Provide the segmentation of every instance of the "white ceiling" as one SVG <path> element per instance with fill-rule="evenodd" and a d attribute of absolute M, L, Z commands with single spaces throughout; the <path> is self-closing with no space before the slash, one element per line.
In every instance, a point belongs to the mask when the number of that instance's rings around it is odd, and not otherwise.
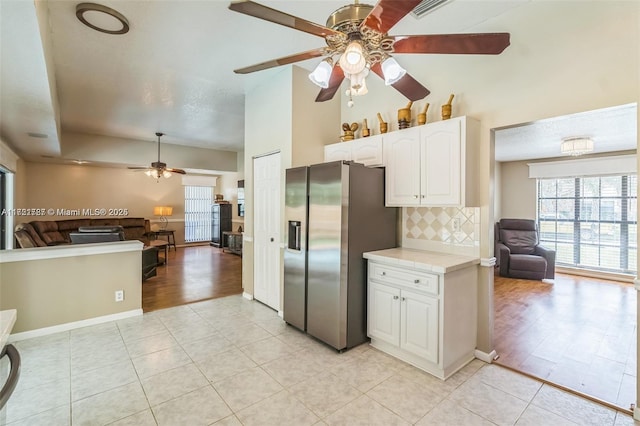
<path fill-rule="evenodd" d="M 155 131 L 165 132 L 164 143 L 237 151 L 243 150 L 244 128 L 244 89 L 250 77 L 233 74 L 233 69 L 323 46 L 325 42 L 320 38 L 228 10 L 228 1 L 213 0 L 205 1 L 171 0 L 160 1 L 100 0 L 101 4 L 114 8 L 127 17 L 131 29 L 126 35 L 109 35 L 97 32 L 81 24 L 75 16 L 76 0 L 53 0 L 38 2 L 19 0 L 0 0 L 0 137 L 25 158 L 36 159 L 44 155 L 59 156 L 64 145 L 60 139 L 65 132 L 86 133 L 134 140 L 155 141 Z M 391 30 L 391 34 L 424 34 L 446 32 L 464 32 L 475 25 L 523 4 L 529 0 L 453 0 L 420 20 L 408 15 Z M 502 158 L 514 158 L 514 152 L 525 152 L 516 143 L 524 144 L 531 155 L 547 144 L 557 149 L 558 135 L 549 133 L 542 139 L 524 134 L 526 127 L 497 132 L 497 154 Z M 322 24 L 333 10 L 344 5 L 348 0 L 263 1 L 262 3 L 296 16 Z M 575 129 L 571 132 L 592 133 L 597 146 L 605 147 L 599 140 L 611 141 L 616 138 L 600 137 L 601 128 Z M 310 70 L 320 59 L 298 63 Z M 30 137 L 28 132 L 47 134 L 47 139 Z M 593 124 L 596 120 L 582 120 L 586 124 Z"/>
<path fill-rule="evenodd" d="M 560 146 L 562 139 L 573 137 L 590 137 L 594 142 L 594 154 L 614 151 L 635 150 L 637 143 L 637 104 L 630 104 L 546 119 L 496 130 L 495 135 L 495 159 L 500 162 L 558 157 L 560 156 Z"/>

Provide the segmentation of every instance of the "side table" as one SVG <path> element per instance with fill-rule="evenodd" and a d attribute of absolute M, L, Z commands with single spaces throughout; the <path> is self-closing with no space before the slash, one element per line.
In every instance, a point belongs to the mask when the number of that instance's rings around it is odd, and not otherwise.
<path fill-rule="evenodd" d="M 152 231 L 147 234 L 154 237 L 153 238 L 154 240 L 158 240 L 160 236 L 166 236 L 167 242 L 169 249 L 173 246 L 175 252 L 177 250 L 175 240 L 174 230 L 159 230 L 157 231 Z"/>
<path fill-rule="evenodd" d="M 168 264 L 168 251 L 169 243 L 163 240 L 153 240 L 149 242 L 149 247 L 154 247 L 158 249 L 158 251 L 163 250 L 164 250 L 164 258 L 162 262 L 158 261 L 159 266 L 160 265 L 164 263 L 164 264 Z"/>

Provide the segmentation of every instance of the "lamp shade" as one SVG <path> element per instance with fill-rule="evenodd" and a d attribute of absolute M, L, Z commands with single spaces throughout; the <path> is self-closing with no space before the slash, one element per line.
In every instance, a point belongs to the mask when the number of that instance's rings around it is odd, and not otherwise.
<path fill-rule="evenodd" d="M 322 88 L 328 88 L 331 75 L 332 71 L 332 67 L 328 60 L 323 60 L 314 70 L 313 72 L 309 74 L 309 78 L 313 83 Z"/>
<path fill-rule="evenodd" d="M 390 57 L 385 60 L 381 64 L 385 82 L 386 85 L 391 85 L 397 82 L 406 74 L 406 70 L 399 65 L 395 59 Z"/>
<path fill-rule="evenodd" d="M 340 65 L 345 73 L 354 75 L 359 73 L 366 67 L 366 61 L 361 43 L 354 39 L 346 48 L 339 61 Z"/>
<path fill-rule="evenodd" d="M 594 148 L 594 144 L 593 140 L 587 137 L 572 137 L 563 139 L 561 146 L 561 153 L 567 155 L 577 156 L 582 155 L 586 153 L 593 152 Z"/>
<path fill-rule="evenodd" d="M 158 206 L 154 207 L 154 215 L 157 216 L 171 216 L 172 214 L 172 207 L 170 206 Z"/>

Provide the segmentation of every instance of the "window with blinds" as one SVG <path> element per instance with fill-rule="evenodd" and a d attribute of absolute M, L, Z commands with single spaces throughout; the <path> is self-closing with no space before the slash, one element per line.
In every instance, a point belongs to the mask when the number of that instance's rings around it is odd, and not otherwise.
<path fill-rule="evenodd" d="M 537 179 L 538 197 L 538 220 L 542 245 L 556 250 L 556 264 L 588 269 L 630 274 L 636 274 L 637 242 L 637 175 L 620 175 L 616 176 L 597 176 L 569 178 Z"/>
<path fill-rule="evenodd" d="M 211 240 L 211 206 L 213 203 L 213 187 L 209 186 L 192 186 L 184 185 L 185 197 L 185 242 L 198 242 Z"/>

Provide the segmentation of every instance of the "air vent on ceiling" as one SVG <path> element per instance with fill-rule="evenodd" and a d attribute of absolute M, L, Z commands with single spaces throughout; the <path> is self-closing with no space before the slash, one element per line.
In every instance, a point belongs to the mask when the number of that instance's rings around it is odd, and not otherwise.
<path fill-rule="evenodd" d="M 451 1 L 452 0 L 424 0 L 419 4 L 418 4 L 411 13 L 414 17 L 418 19 L 433 11 L 435 9 Z"/>

